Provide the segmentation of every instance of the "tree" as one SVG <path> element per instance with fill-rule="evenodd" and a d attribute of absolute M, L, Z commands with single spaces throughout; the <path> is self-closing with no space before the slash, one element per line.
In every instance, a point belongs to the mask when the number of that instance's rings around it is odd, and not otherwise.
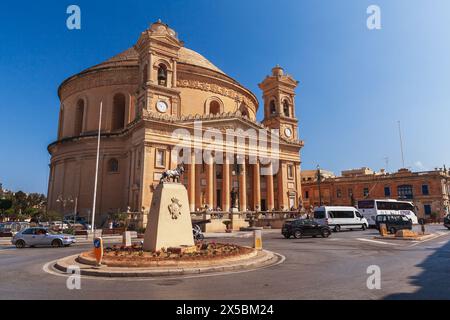
<path fill-rule="evenodd" d="M 12 201 L 9 199 L 0 199 L 0 209 L 1 217 L 4 218 L 5 216 L 5 211 L 10 209 L 12 206 Z"/>

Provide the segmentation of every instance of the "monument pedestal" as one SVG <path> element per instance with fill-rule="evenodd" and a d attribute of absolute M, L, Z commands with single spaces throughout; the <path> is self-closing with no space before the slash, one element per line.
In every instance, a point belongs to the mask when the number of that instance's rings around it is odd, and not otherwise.
<path fill-rule="evenodd" d="M 165 182 L 159 184 L 156 188 L 153 195 L 152 202 L 149 212 L 147 226 L 144 237 L 144 243 L 143 247 L 144 251 L 155 251 L 163 248 L 187 246 L 194 246 L 191 217 L 190 214 L 187 190 L 181 183 L 175 183 Z"/>

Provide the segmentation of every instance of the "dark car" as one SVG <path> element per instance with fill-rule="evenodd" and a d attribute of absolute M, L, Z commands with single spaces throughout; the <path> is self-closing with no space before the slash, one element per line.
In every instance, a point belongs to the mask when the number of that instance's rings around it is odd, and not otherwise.
<path fill-rule="evenodd" d="M 376 227 L 379 231 L 380 230 L 380 226 L 381 224 L 385 224 L 387 229 L 390 233 L 394 234 L 399 230 L 411 230 L 412 228 L 412 222 L 407 216 L 403 215 L 388 215 L 382 214 L 376 216 Z"/>
<path fill-rule="evenodd" d="M 313 220 L 307 219 L 295 219 L 297 220 L 288 221 L 283 224 L 282 231 L 283 236 L 288 239 L 293 235 L 297 240 L 305 236 L 312 236 L 314 237 L 319 235 L 325 238 L 329 237 L 331 234 L 331 229 L 327 226 L 318 223 Z"/>
<path fill-rule="evenodd" d="M 444 226 L 448 228 L 450 231 L 450 214 L 448 215 L 444 218 Z"/>

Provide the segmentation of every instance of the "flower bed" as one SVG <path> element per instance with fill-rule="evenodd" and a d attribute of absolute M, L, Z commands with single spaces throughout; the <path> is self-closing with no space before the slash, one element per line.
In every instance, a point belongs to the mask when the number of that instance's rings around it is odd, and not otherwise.
<path fill-rule="evenodd" d="M 162 248 L 160 251 L 150 252 L 143 251 L 142 246 L 138 245 L 134 245 L 130 247 L 120 246 L 115 246 L 106 248 L 103 257 L 102 264 L 112 267 L 136 267 L 169 266 L 194 265 L 199 266 L 216 262 L 231 261 L 252 256 L 257 252 L 254 249 L 233 244 L 209 243 L 200 242 L 195 245 L 196 249 L 185 252 L 179 248 Z M 93 252 L 85 252 L 80 255 L 78 259 L 83 263 L 91 264 L 95 264 L 95 260 Z"/>

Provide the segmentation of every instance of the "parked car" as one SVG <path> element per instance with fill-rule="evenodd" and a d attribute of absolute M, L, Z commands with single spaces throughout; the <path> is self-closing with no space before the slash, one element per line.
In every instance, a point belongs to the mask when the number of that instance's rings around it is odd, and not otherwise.
<path fill-rule="evenodd" d="M 74 236 L 70 235 L 54 233 L 46 228 L 40 227 L 32 227 L 20 231 L 13 236 L 11 242 L 18 248 L 23 248 L 27 246 L 33 247 L 36 246 L 49 246 L 56 247 L 69 246 L 77 241 Z"/>
<path fill-rule="evenodd" d="M 412 221 L 406 216 L 404 215 L 392 214 L 390 215 L 377 215 L 376 218 L 376 226 L 377 230 L 380 230 L 380 226 L 381 224 L 385 224 L 387 229 L 391 234 L 395 234 L 397 231 L 402 230 L 411 230 L 413 225 Z"/>
<path fill-rule="evenodd" d="M 293 235 L 297 240 L 305 236 L 312 236 L 314 237 L 319 235 L 325 238 L 329 237 L 331 233 L 331 229 L 328 226 L 319 224 L 319 223 L 311 219 L 298 219 L 294 220 L 285 222 L 282 227 L 282 235 L 288 239 Z"/>
<path fill-rule="evenodd" d="M 444 218 L 444 226 L 448 228 L 450 231 L 450 214 L 448 215 Z"/>
<path fill-rule="evenodd" d="M 314 220 L 324 225 L 328 226 L 336 232 L 338 232 L 342 229 L 360 229 L 364 230 L 368 228 L 369 224 L 367 220 L 357 209 L 353 207 L 337 206 L 324 206 L 317 208 L 314 212 Z"/>

